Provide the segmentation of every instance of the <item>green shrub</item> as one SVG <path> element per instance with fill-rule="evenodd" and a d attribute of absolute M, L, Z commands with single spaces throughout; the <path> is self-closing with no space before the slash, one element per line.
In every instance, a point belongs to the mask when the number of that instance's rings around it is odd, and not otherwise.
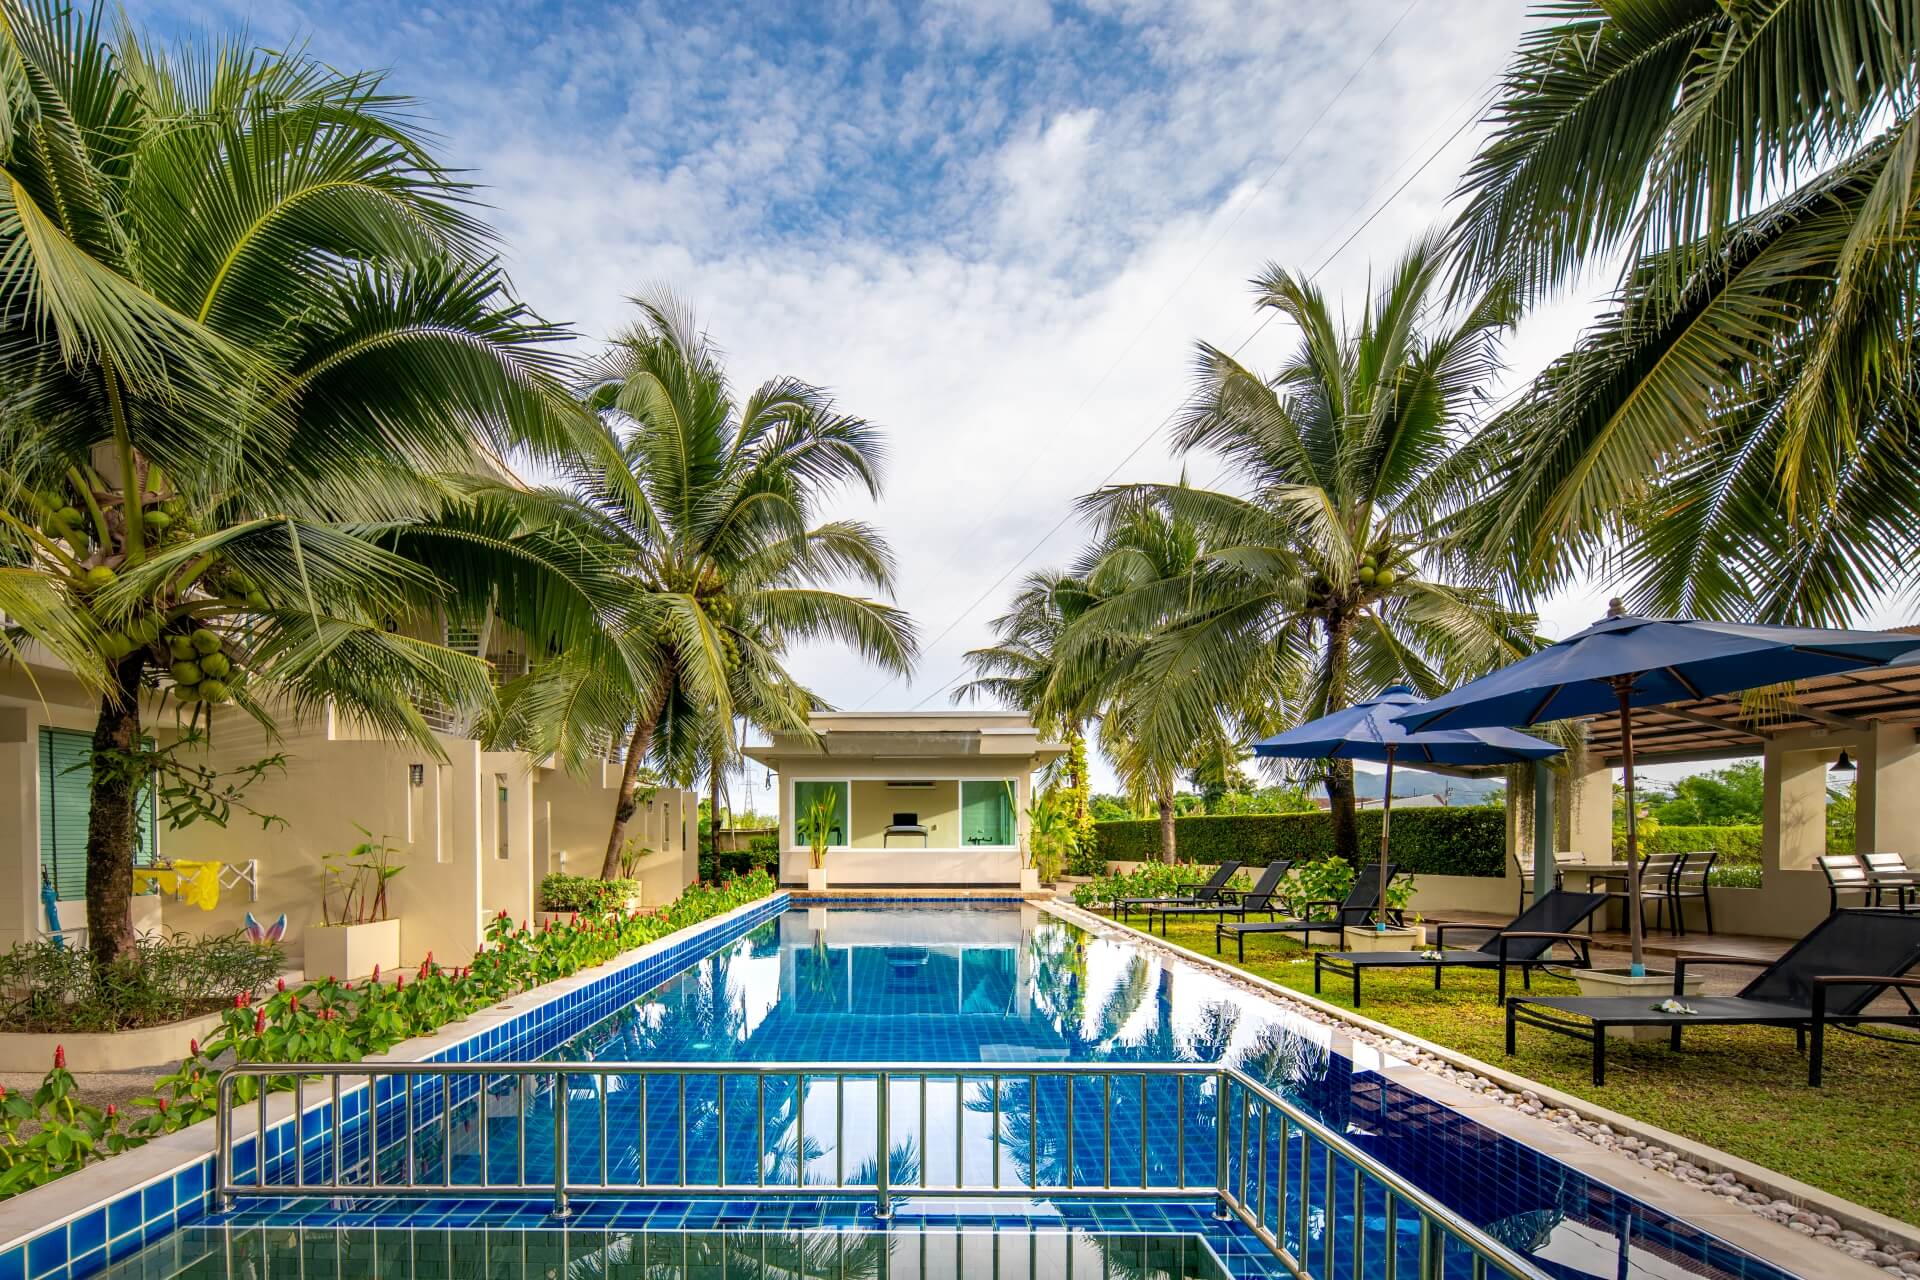
<path fill-rule="evenodd" d="M 27 1032 L 107 1032 L 161 1025 L 217 1010 L 229 1004 L 236 994 L 272 983 L 284 964 L 284 954 L 277 944 L 257 944 L 238 932 L 228 935 L 191 938 L 183 933 L 167 938 L 142 937 L 132 958 L 116 965 L 99 967 L 85 948 L 61 948 L 50 942 L 17 945 L 0 957 L 0 1029 Z"/>
<path fill-rule="evenodd" d="M 220 1070 L 228 1062 L 354 1062 L 525 991 L 606 961 L 693 924 L 771 895 L 777 887 L 768 875 L 757 873 L 715 886 L 692 884 L 671 905 L 646 913 L 593 915 L 536 929 L 501 914 L 487 925 L 486 943 L 467 966 L 444 966 L 427 957 L 414 972 L 374 976 L 360 985 L 327 979 L 290 988 L 283 980 L 235 993 L 206 1041 L 190 1040 L 178 1070 L 158 1075 L 149 1095 L 102 1109 L 75 1098 L 75 1081 L 66 1068 L 64 1049 L 56 1047 L 53 1067 L 35 1093 L 0 1091 L 0 1199 L 51 1181 L 99 1159 L 213 1117 Z M 292 1077 L 246 1077 L 235 1082 L 233 1095 L 242 1103 L 253 1099 L 263 1084 L 276 1092 L 292 1088 Z"/>
<path fill-rule="evenodd" d="M 1356 867 L 1345 860 L 1330 855 L 1312 861 L 1296 864 L 1287 875 L 1285 894 L 1287 901 L 1300 909 L 1310 910 L 1311 918 L 1332 918 L 1334 910 L 1324 905 L 1308 906 L 1312 904 L 1339 903 L 1345 899 L 1356 877 Z"/>
<path fill-rule="evenodd" d="M 1208 880 L 1214 872 L 1212 866 L 1192 863 L 1150 863 L 1133 872 L 1121 875 L 1106 875 L 1075 887 L 1073 897 L 1075 904 L 1087 908 L 1125 898 L 1143 898 L 1177 896 Z M 1235 887 L 1250 887 L 1250 880 L 1242 872 L 1229 883 Z"/>
<path fill-rule="evenodd" d="M 1413 808 L 1393 813 L 1392 858 L 1404 872 L 1430 875 L 1501 876 L 1507 861 L 1504 811 L 1496 806 Z M 1279 859 L 1307 862 L 1331 856 L 1333 845 L 1330 814 L 1318 812 L 1309 814 L 1194 816 L 1176 819 L 1176 850 L 1181 861 L 1216 863 L 1232 857 L 1254 867 Z M 1159 826 L 1157 820 L 1098 823 L 1096 827 L 1100 858 L 1109 861 L 1150 861 L 1159 855 Z M 1370 860 L 1378 846 L 1381 812 L 1365 809 L 1356 815 L 1362 860 Z"/>
<path fill-rule="evenodd" d="M 546 912 L 574 912 L 590 914 L 602 914 L 624 910 L 628 899 L 640 893 L 639 881 L 621 879 L 613 880 L 554 873 L 541 880 L 539 895 L 539 910 Z"/>
<path fill-rule="evenodd" d="M 1686 853 L 1716 849 L 1720 855 L 1715 867 L 1759 866 L 1763 827 L 1758 825 L 1650 825 L 1640 830 L 1638 843 L 1643 854 Z M 1614 850 L 1616 856 L 1624 857 L 1626 845 L 1624 825 L 1615 825 Z"/>

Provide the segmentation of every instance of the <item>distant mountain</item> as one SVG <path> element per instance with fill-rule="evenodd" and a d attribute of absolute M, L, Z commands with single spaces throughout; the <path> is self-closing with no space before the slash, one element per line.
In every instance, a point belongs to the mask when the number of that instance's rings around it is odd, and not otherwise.
<path fill-rule="evenodd" d="M 1396 768 L 1394 774 L 1394 794 L 1395 798 L 1430 795 L 1443 798 L 1446 804 L 1457 806 L 1481 804 L 1491 797 L 1504 795 L 1505 782 L 1497 778 L 1462 778 Z M 1357 798 L 1379 800 L 1384 794 L 1384 774 L 1355 770 L 1355 787 Z"/>

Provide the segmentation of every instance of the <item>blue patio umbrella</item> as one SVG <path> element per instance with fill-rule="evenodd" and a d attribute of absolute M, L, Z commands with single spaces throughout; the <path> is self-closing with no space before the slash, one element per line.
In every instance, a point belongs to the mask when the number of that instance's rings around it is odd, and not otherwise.
<path fill-rule="evenodd" d="M 1402 726 L 1415 731 L 1525 725 L 1612 712 L 1619 716 L 1627 822 L 1627 877 L 1633 973 L 1645 973 L 1639 912 L 1640 881 L 1634 794 L 1631 708 L 1656 706 L 1891 663 L 1907 655 L 1920 656 L 1920 638 L 1905 633 L 1838 630 L 1633 616 L 1615 599 L 1606 618 L 1579 633 L 1397 716 Z"/>
<path fill-rule="evenodd" d="M 1378 865 L 1381 878 L 1379 901 L 1384 908 L 1394 765 L 1397 760 L 1448 766 L 1489 766 L 1542 759 L 1562 752 L 1561 746 L 1506 728 L 1447 729 L 1424 732 L 1411 732 L 1395 719 L 1424 704 L 1409 688 L 1394 685 L 1376 697 L 1252 744 L 1256 756 L 1315 759 L 1349 759 L 1385 762 L 1386 772 Z M 1384 909 L 1375 927 L 1385 929 Z"/>

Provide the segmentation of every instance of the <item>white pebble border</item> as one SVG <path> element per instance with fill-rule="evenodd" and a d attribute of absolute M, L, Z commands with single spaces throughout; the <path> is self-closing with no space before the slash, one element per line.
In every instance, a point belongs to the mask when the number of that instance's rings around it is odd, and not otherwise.
<path fill-rule="evenodd" d="M 1342 1034 L 1517 1111 L 1543 1119 L 1602 1148 L 1636 1160 L 1643 1166 L 1744 1206 L 1751 1211 L 1896 1276 L 1920 1280 L 1920 1251 L 1869 1237 L 1833 1219 L 1751 1187 L 1728 1172 L 1713 1173 L 1672 1150 L 1634 1136 L 1617 1133 L 1610 1125 L 1546 1103 L 1532 1089 L 1516 1092 L 1423 1049 L 1340 1018 L 1246 980 L 1230 969 L 1215 972 L 1222 980 L 1260 998 L 1285 1005 L 1291 1014 L 1320 1025 L 1337 1028 Z M 1071 911 L 1077 923 L 1098 922 L 1097 934 L 1139 945 L 1144 938 L 1153 949 L 1184 961 L 1188 959 L 1143 932 L 1119 928 L 1109 919 L 1062 902 L 1053 904 Z"/>

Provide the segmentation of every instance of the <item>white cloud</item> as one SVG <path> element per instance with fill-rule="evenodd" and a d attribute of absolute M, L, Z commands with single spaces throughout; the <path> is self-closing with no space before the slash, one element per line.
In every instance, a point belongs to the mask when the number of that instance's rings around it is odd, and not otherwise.
<path fill-rule="evenodd" d="M 1100 0 L 1074 7 L 1018 3 L 665 12 L 651 5 L 523 10 L 498 0 L 428 10 L 350 3 L 349 12 L 265 1 L 250 14 L 257 37 L 311 31 L 315 52 L 340 65 L 391 66 L 397 86 L 420 95 L 447 140 L 446 154 L 485 184 L 519 289 L 545 313 L 602 336 L 625 321 L 624 294 L 666 280 L 700 307 L 743 385 L 786 372 L 834 387 L 845 406 L 888 427 L 895 457 L 885 502 L 847 506 L 883 525 L 900 553 L 903 601 L 933 642 L 914 680 L 890 688 L 837 649 L 799 654 L 798 671 L 834 703 L 903 707 L 938 694 L 1006 597 L 996 580 L 1068 558 L 1079 534 L 1074 524 L 1041 541 L 1066 510 L 1144 439 L 1119 479 L 1176 476 L 1160 427 L 1185 394 L 1193 340 L 1236 345 L 1257 325 L 1244 282 L 1267 261 L 1313 268 L 1442 140 L 1501 67 L 1525 23 L 1524 0 L 1417 8 L 1330 109 L 1344 82 L 1406 6 L 1399 0 L 1332 5 L 1316 0 Z M 1437 159 L 1325 270 L 1323 288 L 1356 304 L 1368 270 L 1440 219 L 1472 143 L 1468 135 Z M 1527 373 L 1559 349 L 1586 311 L 1579 301 L 1520 335 L 1515 354 Z M 1270 365 L 1291 336 L 1274 324 L 1245 353 Z M 163 19 L 172 0 L 149 0 L 134 16 Z M 1198 459 L 1195 479 L 1214 479 L 1211 460 Z"/>

